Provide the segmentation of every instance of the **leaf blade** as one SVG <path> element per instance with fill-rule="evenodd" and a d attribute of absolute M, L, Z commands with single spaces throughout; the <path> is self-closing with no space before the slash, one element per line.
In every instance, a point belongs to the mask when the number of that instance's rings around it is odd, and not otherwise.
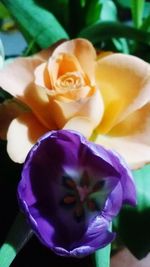
<path fill-rule="evenodd" d="M 4 4 L 12 15 L 20 27 L 21 27 L 22 31 L 26 36 L 25 36 L 30 42 L 34 40 L 40 47 L 41 48 L 46 48 L 51 45 L 57 41 L 61 39 L 66 39 L 68 38 L 68 34 L 66 32 L 56 19 L 53 14 L 46 10 L 42 7 L 37 5 L 31 0 L 26 1 L 18 0 L 12 1 L 14 0 L 2 0 Z"/>

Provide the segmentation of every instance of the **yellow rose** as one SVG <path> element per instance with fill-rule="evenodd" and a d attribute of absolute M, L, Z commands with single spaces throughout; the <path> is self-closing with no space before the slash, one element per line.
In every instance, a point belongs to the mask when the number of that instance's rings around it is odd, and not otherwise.
<path fill-rule="evenodd" d="M 66 41 L 50 49 L 45 50 L 35 56 L 26 58 L 19 58 L 0 71 L 0 86 L 15 97 L 15 101 L 17 108 L 12 101 L 8 101 L 0 106 L 0 123 L 1 127 L 0 132 L 1 138 L 7 131 L 7 149 L 10 156 L 15 162 L 23 162 L 29 150 L 39 137 L 46 132 L 53 129 L 73 129 L 79 131 L 91 140 L 104 146 L 112 148 L 122 154 L 129 163 L 131 167 L 137 167 L 150 161 L 150 152 L 148 136 L 148 121 L 150 117 L 150 65 L 137 57 L 127 55 L 106 53 L 97 56 L 94 48 L 90 42 L 84 39 L 74 39 L 76 40 Z"/>

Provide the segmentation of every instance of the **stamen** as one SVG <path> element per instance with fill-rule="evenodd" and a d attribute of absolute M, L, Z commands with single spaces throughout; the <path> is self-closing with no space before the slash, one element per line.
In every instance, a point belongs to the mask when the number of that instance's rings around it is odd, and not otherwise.
<path fill-rule="evenodd" d="M 66 175 L 65 177 L 65 175 L 62 177 L 63 181 L 63 185 L 69 189 L 75 190 L 76 188 L 76 184 L 74 180 L 68 176 Z"/>

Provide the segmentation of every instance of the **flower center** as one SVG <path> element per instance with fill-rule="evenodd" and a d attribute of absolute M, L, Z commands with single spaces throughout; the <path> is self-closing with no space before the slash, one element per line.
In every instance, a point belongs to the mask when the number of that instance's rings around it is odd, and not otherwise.
<path fill-rule="evenodd" d="M 69 89 L 70 90 L 79 88 L 85 85 L 85 82 L 81 73 L 79 72 L 69 72 L 59 77 L 55 83 L 55 89 L 58 90 L 62 90 L 67 89 L 67 90 Z"/>
<path fill-rule="evenodd" d="M 73 210 L 74 217 L 77 222 L 80 222 L 85 216 L 85 210 L 87 213 L 87 211 L 91 212 L 100 211 L 102 203 L 103 203 L 104 199 L 101 199 L 98 193 L 104 190 L 105 181 L 101 179 L 98 181 L 93 185 L 93 182 L 86 171 L 81 175 L 80 182 L 79 182 L 77 178 L 78 183 L 76 183 L 76 180 L 71 178 L 70 176 L 63 176 L 63 185 L 65 188 L 65 194 L 63 199 L 61 202 L 65 208 L 68 207 L 72 208 Z"/>

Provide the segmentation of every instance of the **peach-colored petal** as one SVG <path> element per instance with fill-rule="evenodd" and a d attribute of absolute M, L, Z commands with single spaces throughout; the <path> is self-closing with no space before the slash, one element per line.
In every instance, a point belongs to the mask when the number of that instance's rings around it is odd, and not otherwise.
<path fill-rule="evenodd" d="M 96 139 L 96 143 L 99 143 L 109 148 L 111 148 L 115 150 L 122 155 L 129 164 L 132 169 L 140 167 L 144 165 L 145 164 L 150 162 L 150 108 L 150 104 L 147 104 L 142 108 L 134 112 L 130 115 L 124 120 L 110 131 L 106 136 L 102 135 L 98 135 Z"/>
<path fill-rule="evenodd" d="M 122 121 L 114 127 L 111 130 L 111 131 L 107 133 L 112 136 L 127 136 L 134 135 L 134 138 L 136 141 L 137 137 L 138 137 L 139 141 L 140 142 L 145 143 L 150 145 L 150 137 L 149 139 L 150 133 L 150 103 L 149 103 L 143 107 L 142 108 L 137 110 L 129 115 Z M 139 138 L 140 137 L 141 135 L 141 138 Z"/>
<path fill-rule="evenodd" d="M 70 130 L 74 130 L 79 132 L 85 136 L 87 138 L 89 138 L 91 136 L 93 128 L 94 128 L 92 121 L 89 118 L 85 117 L 77 117 L 79 116 L 75 117 L 71 119 L 64 125 L 63 129 Z"/>
<path fill-rule="evenodd" d="M 41 64 L 35 69 L 34 73 L 35 77 L 35 81 L 34 81 L 36 85 L 43 87 L 50 88 L 52 88 L 51 84 L 50 77 L 47 66 L 47 63 L 46 62 Z"/>
<path fill-rule="evenodd" d="M 130 167 L 132 169 L 136 169 L 141 167 L 147 163 L 150 163 L 150 146 L 139 142 L 138 137 L 136 140 L 136 137 L 134 135 L 129 137 L 115 137 L 98 135 L 95 141 L 95 143 L 97 143 L 109 149 L 112 149 L 118 152 L 123 157 Z"/>
<path fill-rule="evenodd" d="M 92 83 L 93 82 L 95 81 L 94 76 L 94 69 L 96 56 L 96 52 L 94 48 L 91 43 L 88 40 L 80 38 L 79 39 L 75 39 L 73 40 L 67 41 L 58 46 L 54 51 L 53 55 L 51 56 L 57 57 L 60 53 L 64 53 L 73 54 L 78 60 L 83 70 L 88 76 Z"/>
<path fill-rule="evenodd" d="M 123 121 L 115 127 L 106 135 L 98 135 L 95 141 L 95 142 L 103 145 L 108 148 L 114 149 L 115 150 L 122 155 L 132 169 L 135 169 L 141 167 L 145 164 L 150 162 L 150 126 L 150 104 L 147 104 L 142 108 L 134 112 L 130 115 Z"/>
<path fill-rule="evenodd" d="M 58 41 L 51 46 L 51 47 L 44 49 L 37 53 L 32 56 L 33 57 L 37 59 L 39 59 L 43 61 L 47 61 L 52 54 L 54 50 L 58 46 L 64 42 L 66 41 L 66 39 L 62 39 Z"/>
<path fill-rule="evenodd" d="M 60 91 L 56 96 L 56 99 L 63 102 L 67 103 L 68 101 L 68 103 L 74 101 L 78 101 L 89 96 L 91 96 L 90 91 L 91 93 L 91 88 L 89 86 L 85 86 L 83 87 L 70 90 L 66 90 L 66 92 L 64 89 L 64 93 L 62 90 L 62 94 Z"/>
<path fill-rule="evenodd" d="M 140 108 L 150 101 L 150 65 L 142 60 L 136 57 L 130 55 L 116 54 L 112 54 L 101 59 L 97 61 L 96 68 L 96 81 L 104 100 L 105 110 L 104 116 L 102 121 L 98 128 L 99 132 L 103 133 L 107 133 L 113 127 L 124 119 L 130 114 L 136 110 Z"/>
<path fill-rule="evenodd" d="M 12 120 L 17 117 L 21 114 L 25 112 L 27 112 L 27 108 L 21 104 L 21 103 L 14 99 L 4 101 L 1 105 L 0 103 L 0 138 L 2 139 L 6 139 L 6 136 L 8 128 Z"/>
<path fill-rule="evenodd" d="M 31 108 L 33 112 L 43 125 L 50 130 L 55 129 L 57 128 L 54 122 L 53 116 L 54 114 L 52 109 L 52 105 L 50 100 L 49 99 L 45 89 L 39 86 L 35 86 L 34 84 L 30 84 L 28 88 L 26 89 L 24 97 L 30 108 Z"/>
<path fill-rule="evenodd" d="M 55 83 L 58 78 L 63 75 L 67 73 L 75 72 L 79 72 L 83 74 L 83 72 L 78 60 L 77 59 L 74 55 L 70 54 L 60 53 L 60 54 L 56 56 L 52 56 L 49 61 L 48 67 L 49 75 L 51 80 L 52 88 L 55 88 Z"/>
<path fill-rule="evenodd" d="M 88 118 L 88 119 L 91 123 L 92 127 L 90 131 L 91 132 L 99 123 L 103 115 L 103 112 L 104 108 L 102 99 L 100 94 L 98 90 L 94 89 L 95 91 L 92 96 L 85 98 L 79 100 L 81 101 L 75 101 L 77 102 L 72 101 L 68 102 L 63 102 L 58 100 L 54 100 L 53 111 L 55 114 L 55 121 L 59 128 L 61 128 L 66 124 L 68 120 L 72 119 L 74 117 L 82 117 Z"/>
<path fill-rule="evenodd" d="M 31 113 L 26 113 L 13 120 L 10 125 L 8 130 L 7 137 L 8 142 L 7 143 L 7 150 L 9 155 L 12 160 L 19 163 L 23 163 L 29 151 L 38 138 L 48 131 L 43 125 L 39 123 L 35 116 Z"/>
<path fill-rule="evenodd" d="M 7 65 L 1 70 L 0 71 L 0 86 L 6 91 L 12 95 L 24 101 L 24 93 L 29 84 L 34 81 L 34 70 L 38 65 L 42 63 L 41 59 L 38 59 L 30 57 L 28 58 L 18 58 L 16 59 L 11 63 Z"/>
<path fill-rule="evenodd" d="M 150 265 L 150 254 L 149 254 L 144 258 L 141 260 L 136 259 L 127 248 L 125 248 L 115 254 L 111 259 L 111 265 L 109 266 L 114 267 L 149 267 Z"/>

